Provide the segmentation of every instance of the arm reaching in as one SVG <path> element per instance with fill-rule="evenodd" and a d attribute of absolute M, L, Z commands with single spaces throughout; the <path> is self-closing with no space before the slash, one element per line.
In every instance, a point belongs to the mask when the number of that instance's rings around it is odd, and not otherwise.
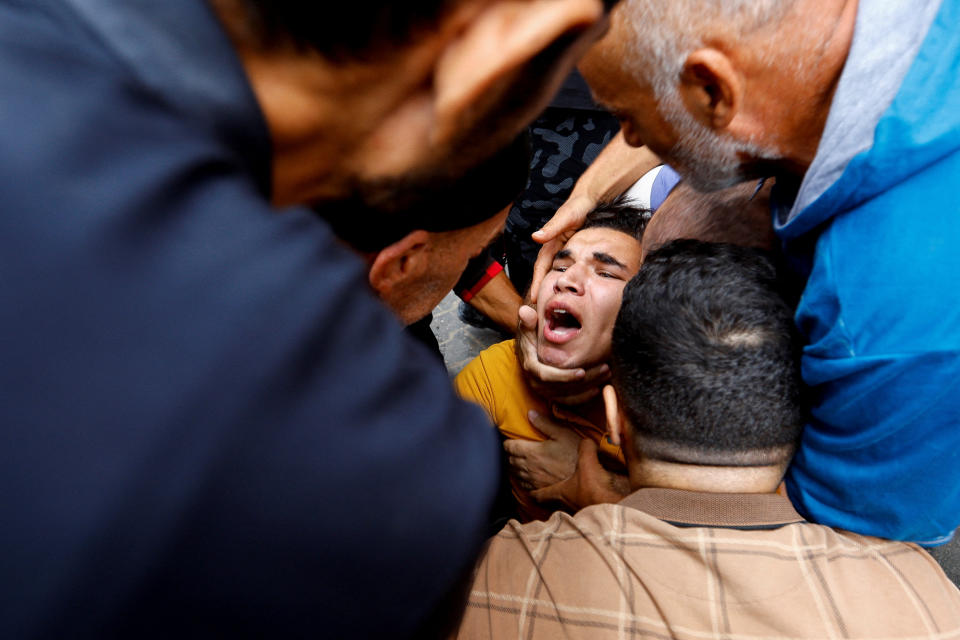
<path fill-rule="evenodd" d="M 516 338 L 516 352 L 527 381 L 536 394 L 567 405 L 580 404 L 596 396 L 610 375 L 609 368 L 605 363 L 589 368 L 563 369 L 544 364 L 538 358 L 536 349 L 537 313 L 532 307 L 525 305 L 519 308 L 519 321 Z"/>
<path fill-rule="evenodd" d="M 503 270 L 488 281 L 467 303 L 492 320 L 503 330 L 511 334 L 515 333 L 517 326 L 518 310 L 522 303 L 522 299 L 515 289 Z"/>
<path fill-rule="evenodd" d="M 587 215 L 599 202 L 612 199 L 624 192 L 645 173 L 660 163 L 660 158 L 646 147 L 630 147 L 620 132 L 612 139 L 578 180 L 568 199 L 557 211 L 549 222 L 531 236 L 537 242 L 544 244 L 535 263 L 530 292 L 532 302 L 536 302 L 536 296 L 540 281 L 549 269 L 553 257 L 566 241 L 583 223 Z"/>

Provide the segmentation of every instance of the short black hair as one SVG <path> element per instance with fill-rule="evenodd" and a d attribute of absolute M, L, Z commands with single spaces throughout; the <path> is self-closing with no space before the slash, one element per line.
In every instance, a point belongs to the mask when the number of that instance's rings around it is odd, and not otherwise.
<path fill-rule="evenodd" d="M 323 2 L 307 0 L 238 0 L 240 5 L 246 9 L 249 27 L 260 39 L 262 44 L 291 43 L 305 49 L 312 49 L 333 60 L 359 59 L 371 59 L 410 44 L 437 26 L 445 16 L 464 0 L 351 0 L 347 2 Z M 608 11 L 620 0 L 603 0 L 604 7 Z"/>
<path fill-rule="evenodd" d="M 770 217 L 769 198 L 761 195 L 755 182 L 746 182 L 714 192 L 699 192 L 682 179 L 674 188 L 656 214 L 659 234 L 670 239 L 689 238 L 712 242 L 725 242 L 770 250 L 777 243 Z"/>
<path fill-rule="evenodd" d="M 249 26 L 264 44 L 291 43 L 305 49 L 312 49 L 331 59 L 368 59 L 410 43 L 437 25 L 443 16 L 462 0 L 351 0 L 347 2 L 322 2 L 307 0 L 239 0 L 240 4 L 247 9 Z"/>
<path fill-rule="evenodd" d="M 791 308 L 780 294 L 781 280 L 772 260 L 761 250 L 725 244 L 676 239 L 648 255 L 638 273 L 625 288 L 612 339 L 611 375 L 623 410 L 634 429 L 637 447 L 646 457 L 689 464 L 745 466 L 784 463 L 794 451 L 804 422 L 799 364 L 800 343 L 793 321 Z"/>
<path fill-rule="evenodd" d="M 488 220 L 510 205 L 527 183 L 531 155 L 529 134 L 525 131 L 508 145 L 455 181 L 440 179 L 433 184 L 427 184 L 417 192 L 414 201 L 400 203 L 401 209 L 395 210 L 396 203 L 377 208 L 353 198 L 332 202 L 326 202 L 314 208 L 314 212 L 330 224 L 336 236 L 359 251 L 369 253 L 378 252 L 416 230 L 443 232 L 467 228 Z"/>
<path fill-rule="evenodd" d="M 591 211 L 587 215 L 582 229 L 595 228 L 609 228 L 625 233 L 640 242 L 647 224 L 651 217 L 652 213 L 650 209 L 633 206 L 625 196 L 620 196 L 613 201 L 600 203 Z"/>

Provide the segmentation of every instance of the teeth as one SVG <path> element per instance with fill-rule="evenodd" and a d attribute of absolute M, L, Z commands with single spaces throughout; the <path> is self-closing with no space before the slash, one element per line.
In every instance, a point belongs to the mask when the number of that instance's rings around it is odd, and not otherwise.
<path fill-rule="evenodd" d="M 551 329 L 556 332 L 563 333 L 580 329 L 581 325 L 579 321 L 575 315 L 565 309 L 558 308 L 551 311 L 549 318 L 549 324 Z"/>

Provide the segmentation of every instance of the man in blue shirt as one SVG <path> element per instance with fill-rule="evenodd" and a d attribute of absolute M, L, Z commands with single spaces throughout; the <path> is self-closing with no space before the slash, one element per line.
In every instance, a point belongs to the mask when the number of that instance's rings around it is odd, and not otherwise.
<path fill-rule="evenodd" d="M 544 105 L 575 59 L 604 26 L 601 0 L 513 3 L 476 0 L 323 4 L 258 0 L 29 0 L 0 1 L 0 328 L 1 522 L 0 637 L 276 636 L 399 637 L 431 633 L 430 611 L 458 612 L 444 599 L 481 544 L 498 475 L 496 438 L 480 412 L 453 398 L 445 372 L 370 294 L 361 262 L 338 243 L 325 223 L 299 205 L 349 197 L 400 210 L 425 185 L 449 182 L 514 136 Z"/>

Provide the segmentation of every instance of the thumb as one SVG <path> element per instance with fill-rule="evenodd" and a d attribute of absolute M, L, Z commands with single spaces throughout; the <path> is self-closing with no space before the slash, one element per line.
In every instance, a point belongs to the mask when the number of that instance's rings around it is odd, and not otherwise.
<path fill-rule="evenodd" d="M 564 497 L 564 487 L 572 481 L 569 478 L 539 489 L 530 490 L 529 494 L 531 498 L 538 502 L 549 502 L 556 501 L 565 502 Z"/>
<path fill-rule="evenodd" d="M 535 303 L 537 301 L 540 285 L 543 280 L 551 269 L 554 257 L 564 244 L 563 240 L 556 239 L 547 241 L 539 251 L 533 267 L 533 273 L 528 293 L 530 300 Z M 543 230 L 536 232 L 541 234 Z"/>
<path fill-rule="evenodd" d="M 590 438 L 582 438 L 578 450 L 578 465 L 581 470 L 588 467 L 601 467 L 598 455 L 598 446 L 596 442 Z"/>
<path fill-rule="evenodd" d="M 531 306 L 526 304 L 519 307 L 518 314 L 521 325 L 526 329 L 535 330 L 537 326 L 538 319 L 536 310 Z"/>

